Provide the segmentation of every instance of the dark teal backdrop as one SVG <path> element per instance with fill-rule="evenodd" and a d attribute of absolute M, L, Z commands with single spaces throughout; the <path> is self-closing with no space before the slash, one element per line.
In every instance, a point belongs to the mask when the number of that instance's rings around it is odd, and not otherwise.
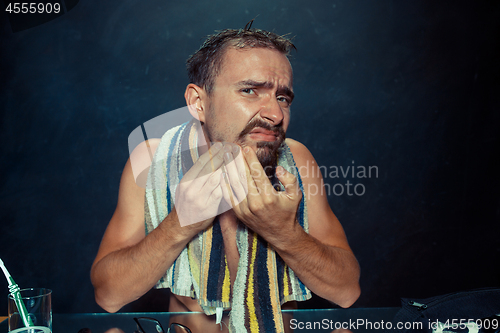
<path fill-rule="evenodd" d="M 105 228 L 115 208 L 120 175 L 128 156 L 127 137 L 134 128 L 156 116 L 184 106 L 183 92 L 187 83 L 184 60 L 200 46 L 203 36 L 225 27 L 240 28 L 257 16 L 253 26 L 293 36 L 298 50 L 293 56 L 295 98 L 288 136 L 304 143 L 324 169 L 330 204 L 342 223 L 361 266 L 362 294 L 355 307 L 398 306 L 400 297 L 422 298 L 454 291 L 500 285 L 499 217 L 500 213 L 499 141 L 500 109 L 500 6 L 491 2 L 421 1 L 193 1 L 189 2 L 121 0 L 82 0 L 69 12 L 50 22 L 12 34 L 5 13 L 1 12 L 0 151 L 0 255 L 20 286 L 53 288 L 53 312 L 87 312 L 102 311 L 94 302 L 89 270 Z M 153 293 L 125 310 L 165 310 L 165 297 Z M 371 177 L 340 171 L 352 167 L 372 167 Z M 0 314 L 6 314 L 7 283 L 0 284 Z M 327 302 L 316 299 L 302 306 L 327 307 Z"/>

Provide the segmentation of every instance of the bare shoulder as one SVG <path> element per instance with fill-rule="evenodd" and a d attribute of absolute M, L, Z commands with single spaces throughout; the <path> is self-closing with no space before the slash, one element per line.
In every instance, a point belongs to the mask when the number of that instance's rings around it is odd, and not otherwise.
<path fill-rule="evenodd" d="M 288 145 L 297 165 L 303 165 L 309 160 L 313 159 L 313 157 L 311 153 L 306 146 L 301 143 L 300 142 L 290 138 L 286 138 L 285 143 Z"/>
<path fill-rule="evenodd" d="M 309 234 L 326 244 L 342 248 L 350 251 L 350 249 L 342 227 L 339 221 L 331 209 L 328 200 L 327 193 L 324 188 L 324 183 L 322 174 L 316 161 L 312 154 L 306 146 L 295 140 L 286 138 L 286 142 L 293 156 L 301 178 L 303 186 L 305 199 L 307 200 L 309 228 Z"/>
<path fill-rule="evenodd" d="M 285 142 L 289 147 L 294 159 L 300 175 L 302 180 L 306 184 L 316 184 L 311 186 L 323 186 L 323 180 L 316 161 L 312 154 L 307 147 L 303 144 L 295 140 L 287 138 Z"/>
<path fill-rule="evenodd" d="M 138 154 L 142 155 L 144 154 L 149 156 L 151 152 L 153 155 L 155 151 L 162 139 L 156 138 L 153 139 L 150 139 L 142 142 L 135 147 L 131 155 Z"/>
<path fill-rule="evenodd" d="M 147 177 L 149 170 L 151 164 L 155 153 L 160 143 L 161 139 L 151 139 L 145 141 L 141 143 L 134 149 L 130 155 L 130 164 L 131 168 L 136 184 L 140 187 L 145 188 L 146 186 Z"/>

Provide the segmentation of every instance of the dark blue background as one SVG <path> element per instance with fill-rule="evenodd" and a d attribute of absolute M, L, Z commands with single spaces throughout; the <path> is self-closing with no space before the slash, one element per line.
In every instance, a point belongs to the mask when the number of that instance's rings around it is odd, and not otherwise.
<path fill-rule="evenodd" d="M 295 98 L 288 136 L 305 143 L 321 166 L 378 166 L 378 177 L 367 179 L 345 177 L 324 179 L 329 186 L 362 183 L 366 190 L 362 196 L 330 193 L 329 202 L 345 229 L 349 242 L 361 265 L 362 294 L 355 307 L 398 306 L 400 297 L 422 298 L 449 292 L 500 284 L 500 195 L 499 158 L 500 92 L 500 7 L 498 2 L 412 1 L 193 1 L 182 4 L 169 1 L 110 0 L 106 1 L 84 0 L 66 14 L 43 25 L 12 34 L 5 12 L 1 14 L 0 169 L 0 255 L 20 286 L 53 288 L 53 312 L 90 312 L 101 311 L 94 301 L 89 271 L 105 228 L 115 208 L 120 175 L 128 156 L 127 138 L 132 130 L 149 119 L 185 105 L 183 94 L 187 82 L 184 60 L 198 48 L 204 36 L 224 27 L 240 28 L 258 15 L 253 26 L 293 36 L 298 50 L 293 57 Z M 165 294 L 154 292 L 124 310 L 165 310 Z M 4 281 L 0 304 L 0 314 L 7 314 L 7 285 Z M 309 307 L 329 307 L 327 302 L 316 299 L 302 305 Z"/>

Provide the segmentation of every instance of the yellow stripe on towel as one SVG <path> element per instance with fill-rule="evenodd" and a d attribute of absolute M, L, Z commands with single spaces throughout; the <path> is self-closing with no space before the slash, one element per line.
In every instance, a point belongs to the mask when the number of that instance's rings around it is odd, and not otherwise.
<path fill-rule="evenodd" d="M 227 258 L 225 255 L 225 263 L 226 261 L 225 270 L 225 274 L 223 282 L 222 291 L 222 302 L 229 302 L 230 300 L 230 277 L 227 260 Z"/>
<path fill-rule="evenodd" d="M 256 257 L 257 245 L 257 234 L 253 233 L 252 249 L 251 260 L 249 264 L 248 286 L 247 297 L 247 303 L 249 314 L 250 332 L 254 332 L 258 333 L 259 330 L 254 301 L 254 270 Z"/>
<path fill-rule="evenodd" d="M 213 228 L 208 228 L 203 235 L 202 262 L 202 269 L 204 273 L 202 276 L 202 281 L 200 282 L 200 291 L 202 294 L 200 298 L 203 299 L 207 299 L 207 289 L 206 287 L 208 283 L 209 267 L 211 253 L 212 243 L 213 232 Z M 201 286 L 204 286 L 203 289 Z"/>
<path fill-rule="evenodd" d="M 276 327 L 277 332 L 283 332 L 284 330 L 281 324 L 282 320 L 281 315 L 281 306 L 279 293 L 278 288 L 276 265 L 275 257 L 275 253 L 272 249 L 269 243 L 267 245 L 267 265 L 269 280 L 269 294 L 270 296 L 274 323 Z"/>
<path fill-rule="evenodd" d="M 284 265 L 284 279 L 283 284 L 284 288 L 283 292 L 285 297 L 286 296 L 290 295 L 289 291 L 289 287 L 288 282 L 289 284 L 288 268 L 286 262 Z"/>

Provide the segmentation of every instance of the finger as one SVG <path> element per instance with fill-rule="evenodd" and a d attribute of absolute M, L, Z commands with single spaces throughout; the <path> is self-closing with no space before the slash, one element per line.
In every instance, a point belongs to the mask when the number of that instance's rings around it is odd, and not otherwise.
<path fill-rule="evenodd" d="M 220 182 L 223 196 L 225 201 L 229 204 L 231 208 L 235 209 L 237 205 L 237 201 L 234 194 L 232 189 L 226 172 L 222 172 Z"/>
<path fill-rule="evenodd" d="M 210 193 L 210 194 L 207 201 L 207 205 L 219 205 L 220 202 L 223 196 L 222 189 L 221 185 L 220 187 L 220 183 L 218 180 L 219 184 L 219 185 L 212 189 L 214 190 Z M 218 174 L 218 178 L 220 178 L 222 174 Z"/>
<path fill-rule="evenodd" d="M 283 185 L 285 189 L 285 190 L 284 194 L 289 197 L 292 198 L 297 198 L 297 197 L 302 195 L 297 177 L 296 177 L 281 166 L 276 167 L 276 175 L 277 177 Z"/>
<path fill-rule="evenodd" d="M 174 204 L 178 212 L 179 220 L 182 226 L 191 224 L 215 217 L 217 214 L 217 209 L 220 203 L 222 196 L 220 185 L 221 170 L 217 170 L 209 175 L 204 176 L 188 182 L 184 183 L 183 190 L 179 185 L 176 190 L 175 202 Z"/>
<path fill-rule="evenodd" d="M 224 163 L 223 155 L 224 153 L 224 149 L 221 149 L 214 154 L 213 154 L 208 162 L 204 165 L 200 172 L 199 171 L 198 177 L 201 177 L 205 175 L 210 174 L 218 170 L 220 170 L 221 167 Z"/>
<path fill-rule="evenodd" d="M 240 182 L 243 186 L 244 196 L 246 197 L 248 193 L 248 184 L 247 169 L 247 165 L 242 153 L 241 148 L 242 147 L 236 146 L 237 152 L 237 154 L 234 159 L 237 169 L 239 180 Z M 233 155 L 235 150 L 233 148 Z"/>
<path fill-rule="evenodd" d="M 252 193 L 252 187 L 254 187 L 258 193 L 264 193 L 268 194 L 277 192 L 274 189 L 254 151 L 249 147 L 244 147 L 243 150 L 244 157 L 249 170 L 249 176 L 250 178 L 248 182 L 248 192 L 250 196 Z"/>
<path fill-rule="evenodd" d="M 196 161 L 189 171 L 184 175 L 185 181 L 189 181 L 203 176 L 211 173 L 216 170 L 220 168 L 223 163 L 223 144 L 219 142 L 214 145 Z"/>
<path fill-rule="evenodd" d="M 234 194 L 235 198 L 236 204 L 240 203 L 246 196 L 248 187 L 247 183 L 246 174 L 244 167 L 244 161 L 239 148 L 237 145 L 232 145 L 231 151 L 225 148 L 224 158 L 225 166 L 227 172 L 226 177 Z M 237 164 L 240 164 L 241 174 L 239 169 Z"/>
<path fill-rule="evenodd" d="M 209 175 L 206 181 L 201 188 L 198 194 L 200 200 L 206 200 L 207 205 L 214 202 L 210 200 L 220 200 L 223 194 L 220 192 L 220 179 L 222 172 L 221 168 Z M 218 197 L 219 192 L 221 195 Z"/>

